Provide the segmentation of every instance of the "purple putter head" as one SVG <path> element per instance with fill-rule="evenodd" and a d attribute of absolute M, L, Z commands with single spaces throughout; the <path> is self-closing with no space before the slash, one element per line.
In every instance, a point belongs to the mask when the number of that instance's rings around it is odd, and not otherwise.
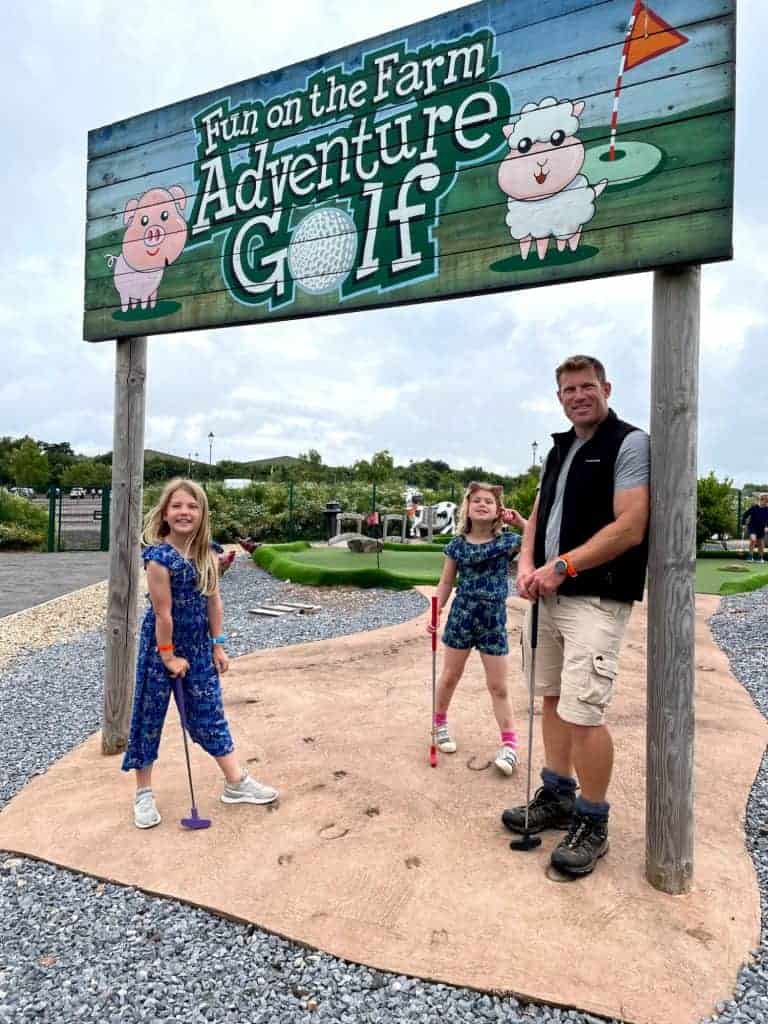
<path fill-rule="evenodd" d="M 192 806 L 191 811 L 191 816 L 187 818 L 182 818 L 180 823 L 185 828 L 194 830 L 205 829 L 209 828 L 213 822 L 209 819 L 206 819 L 199 816 L 196 807 Z"/>

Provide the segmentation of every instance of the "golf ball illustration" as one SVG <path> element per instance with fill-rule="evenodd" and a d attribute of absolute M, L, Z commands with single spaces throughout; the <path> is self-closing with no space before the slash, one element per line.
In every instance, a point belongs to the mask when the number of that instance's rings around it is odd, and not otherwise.
<path fill-rule="evenodd" d="M 351 216 L 342 210 L 330 208 L 313 211 L 303 218 L 294 231 L 288 249 L 288 261 L 290 270 L 296 284 L 308 293 L 321 294 L 332 292 L 340 286 L 352 270 L 357 246 L 357 238 L 355 224 Z"/>

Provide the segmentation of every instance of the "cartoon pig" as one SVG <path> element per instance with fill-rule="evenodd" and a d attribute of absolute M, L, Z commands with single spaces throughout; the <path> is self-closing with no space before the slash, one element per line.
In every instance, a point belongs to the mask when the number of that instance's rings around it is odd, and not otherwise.
<path fill-rule="evenodd" d="M 526 260 L 534 239 L 539 259 L 544 260 L 552 235 L 556 240 L 558 251 L 564 251 L 567 243 L 571 251 L 576 251 L 584 224 L 591 220 L 595 212 L 595 201 L 607 184 L 606 178 L 593 187 L 580 172 L 584 162 L 584 146 L 576 135 L 585 103 L 546 97 L 539 104 L 529 103 L 524 106 L 517 121 L 502 128 L 511 151 L 499 166 L 498 181 L 501 189 L 509 198 L 506 222 L 514 239 L 519 241 L 521 259 Z"/>
<path fill-rule="evenodd" d="M 138 199 L 132 198 L 125 204 L 124 221 L 126 228 L 120 256 L 106 256 L 110 270 L 114 265 L 114 284 L 120 295 L 122 312 L 140 305 L 142 309 L 156 307 L 158 289 L 166 267 L 179 258 L 187 239 L 187 224 L 181 212 L 186 207 L 186 196 L 180 185 L 174 185 L 167 189 L 159 187 L 149 189 Z"/>

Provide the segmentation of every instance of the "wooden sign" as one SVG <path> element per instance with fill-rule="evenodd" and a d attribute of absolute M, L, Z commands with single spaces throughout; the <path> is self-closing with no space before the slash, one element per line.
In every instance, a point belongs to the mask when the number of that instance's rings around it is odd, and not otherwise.
<path fill-rule="evenodd" d="M 317 315 L 534 286 L 731 257 L 734 129 L 734 0 L 487 0 L 350 47 L 89 133 L 84 338 L 95 340 Z"/>

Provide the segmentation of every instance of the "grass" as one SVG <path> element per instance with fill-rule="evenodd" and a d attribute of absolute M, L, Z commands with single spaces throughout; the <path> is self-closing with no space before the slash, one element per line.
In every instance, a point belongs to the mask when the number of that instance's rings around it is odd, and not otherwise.
<path fill-rule="evenodd" d="M 726 558 L 696 559 L 696 592 L 711 594 L 731 594 L 752 591 L 768 584 L 768 564 L 750 563 L 742 559 L 731 556 Z"/>
<path fill-rule="evenodd" d="M 442 547 L 388 544 L 379 556 L 379 569 L 376 554 L 358 554 L 342 548 L 324 547 L 311 547 L 308 542 L 299 541 L 288 544 L 262 546 L 255 551 L 253 557 L 257 564 L 279 578 L 310 585 L 353 585 L 363 587 L 381 587 L 393 589 L 409 589 L 416 585 L 437 585 L 442 570 L 443 556 Z"/>
<path fill-rule="evenodd" d="M 356 554 L 344 548 L 312 547 L 308 542 L 298 541 L 288 544 L 264 545 L 255 551 L 253 557 L 257 564 L 278 578 L 308 585 L 347 585 L 404 589 L 417 585 L 434 585 L 438 583 L 443 563 L 442 545 L 405 545 L 388 543 L 379 557 L 379 569 L 375 554 Z M 695 592 L 710 594 L 730 594 L 750 591 L 768 585 L 768 564 L 750 563 L 734 558 L 697 559 Z"/>

